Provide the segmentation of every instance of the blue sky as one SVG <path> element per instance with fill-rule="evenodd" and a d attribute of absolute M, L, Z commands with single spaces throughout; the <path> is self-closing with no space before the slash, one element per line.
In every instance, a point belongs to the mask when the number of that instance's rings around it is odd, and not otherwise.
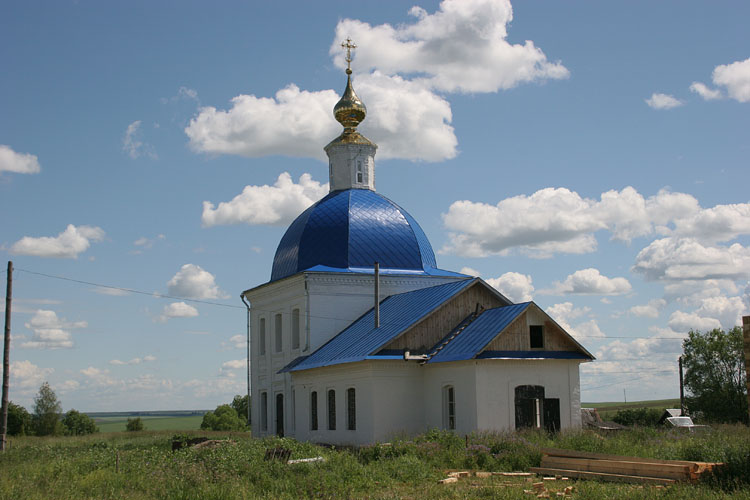
<path fill-rule="evenodd" d="M 345 84 L 343 54 L 337 45 L 350 35 L 359 46 L 354 55 L 355 88 L 369 108 L 361 131 L 379 145 L 376 161 L 377 191 L 399 203 L 419 221 L 437 252 L 440 267 L 479 275 L 515 300 L 536 300 L 599 358 L 582 368 L 582 398 L 587 401 L 633 400 L 678 396 L 676 364 L 682 338 L 689 329 L 729 328 L 750 311 L 750 195 L 748 191 L 750 147 L 750 5 L 746 2 L 509 2 L 484 0 L 457 2 L 82 2 L 7 2 L 0 6 L 0 258 L 15 263 L 11 399 L 29 407 L 41 382 L 48 379 L 66 408 L 94 411 L 211 408 L 245 391 L 245 314 L 239 292 L 267 281 L 277 243 L 293 218 L 327 191 L 327 168 L 321 148 L 340 132 L 331 110 Z M 129 293 L 85 283 L 101 284 L 145 292 Z"/>

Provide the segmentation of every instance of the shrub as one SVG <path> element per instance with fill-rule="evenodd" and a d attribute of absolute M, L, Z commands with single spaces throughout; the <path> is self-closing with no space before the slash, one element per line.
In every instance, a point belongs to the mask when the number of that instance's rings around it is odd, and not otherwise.
<path fill-rule="evenodd" d="M 634 409 L 626 409 L 618 411 L 613 418 L 613 421 L 619 424 L 627 426 L 656 427 L 663 412 L 661 410 L 654 408 L 636 408 Z"/>
<path fill-rule="evenodd" d="M 21 436 L 33 433 L 32 432 L 32 420 L 31 416 L 25 408 L 12 402 L 9 402 L 7 422 L 7 433 L 12 436 Z"/>
<path fill-rule="evenodd" d="M 204 416 L 201 425 L 201 429 L 208 430 L 224 431 L 239 430 L 244 430 L 246 427 L 245 420 L 239 417 L 235 410 L 232 406 L 224 404 L 217 407 L 215 411 L 209 411 Z"/>
<path fill-rule="evenodd" d="M 126 431 L 141 431 L 145 428 L 143 423 L 140 417 L 133 418 L 127 418 Z"/>
<path fill-rule="evenodd" d="M 62 420 L 65 435 L 82 435 L 91 434 L 99 431 L 93 419 L 87 415 L 79 412 L 74 409 L 72 409 L 66 413 Z"/>

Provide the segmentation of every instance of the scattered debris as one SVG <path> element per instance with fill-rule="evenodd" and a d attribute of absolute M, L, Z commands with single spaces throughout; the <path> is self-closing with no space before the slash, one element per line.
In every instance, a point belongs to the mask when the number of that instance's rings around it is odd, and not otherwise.
<path fill-rule="evenodd" d="M 213 448 L 224 445 L 229 444 L 235 444 L 235 441 L 225 440 L 205 440 L 193 445 L 193 449 L 209 448 Z"/>
<path fill-rule="evenodd" d="M 284 463 L 288 463 L 292 450 L 279 446 L 278 447 L 272 448 L 267 449 L 265 453 L 264 460 L 267 461 L 277 460 Z"/>
<path fill-rule="evenodd" d="M 308 458 L 300 459 L 288 460 L 287 463 L 288 464 L 309 463 L 314 462 L 320 462 L 325 461 L 325 457 L 319 456 L 317 457 Z"/>
<path fill-rule="evenodd" d="M 189 438 L 177 438 L 172 440 L 172 451 L 176 451 L 187 447 L 191 447 L 209 440 L 207 437 L 201 437 Z"/>
<path fill-rule="evenodd" d="M 438 481 L 439 484 L 443 484 L 454 483 L 458 482 L 458 478 L 456 477 L 449 477 Z"/>

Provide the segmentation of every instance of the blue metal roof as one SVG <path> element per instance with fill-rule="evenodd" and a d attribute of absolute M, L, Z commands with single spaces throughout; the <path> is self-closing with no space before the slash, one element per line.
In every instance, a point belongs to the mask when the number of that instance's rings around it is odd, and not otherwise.
<path fill-rule="evenodd" d="M 381 328 L 374 328 L 374 309 L 370 310 L 341 332 L 306 358 L 293 365 L 289 365 L 280 371 L 297 371 L 320 367 L 369 359 L 384 359 L 384 356 L 372 356 L 386 344 L 451 298 L 475 282 L 479 279 L 466 279 L 459 281 L 390 296 L 382 301 L 380 307 Z"/>
<path fill-rule="evenodd" d="M 356 272 L 373 268 L 373 263 L 378 261 L 382 270 L 439 274 L 433 249 L 421 228 L 407 212 L 390 200 L 373 191 L 365 189 L 349 189 L 330 193 L 305 211 L 291 224 L 278 246 L 273 264 L 271 282 L 319 266 L 332 270 Z"/>
<path fill-rule="evenodd" d="M 539 350 L 535 351 L 485 351 L 476 356 L 476 359 L 583 359 L 587 360 L 592 358 L 581 352 L 575 351 L 542 351 Z"/>
<path fill-rule="evenodd" d="M 428 363 L 434 363 L 472 359 L 529 306 L 531 301 L 502 307 L 490 309 L 483 312 L 435 355 L 429 359 Z"/>

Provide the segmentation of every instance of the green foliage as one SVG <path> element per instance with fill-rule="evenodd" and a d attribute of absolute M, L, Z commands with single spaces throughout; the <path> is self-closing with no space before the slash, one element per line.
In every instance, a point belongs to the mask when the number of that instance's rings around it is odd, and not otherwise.
<path fill-rule="evenodd" d="M 140 417 L 133 418 L 128 418 L 126 425 L 126 431 L 135 432 L 144 430 L 144 425 Z"/>
<path fill-rule="evenodd" d="M 63 427 L 60 421 L 62 409 L 59 401 L 56 395 L 47 382 L 44 382 L 40 387 L 38 395 L 34 399 L 34 411 L 32 417 L 32 426 L 35 434 L 40 436 L 53 435 L 60 435 L 63 431 Z"/>
<path fill-rule="evenodd" d="M 718 329 L 703 333 L 691 330 L 683 343 L 683 365 L 685 370 L 684 383 L 688 393 L 686 404 L 691 413 L 702 415 L 707 421 L 728 423 L 742 421 L 747 422 L 748 414 L 744 371 L 742 331 L 740 327 L 735 327 L 728 332 Z"/>
<path fill-rule="evenodd" d="M 617 412 L 612 419 L 615 422 L 622 425 L 630 426 L 653 427 L 657 425 L 664 411 L 654 408 L 634 408 L 632 409 L 625 409 Z"/>
<path fill-rule="evenodd" d="M 230 405 L 236 412 L 238 416 L 244 420 L 249 424 L 248 419 L 248 415 L 249 399 L 247 394 L 243 396 L 236 395 Z"/>
<path fill-rule="evenodd" d="M 11 401 L 9 402 L 7 422 L 7 434 L 13 436 L 21 436 L 31 434 L 32 430 L 32 417 L 24 407 L 15 404 Z"/>
<path fill-rule="evenodd" d="M 87 415 L 79 412 L 74 409 L 70 409 L 65 415 L 62 420 L 65 435 L 82 435 L 95 433 L 99 431 L 93 419 Z"/>
<path fill-rule="evenodd" d="M 204 416 L 201 425 L 201 429 L 221 431 L 244 430 L 246 427 L 245 419 L 240 418 L 233 407 L 225 404 L 217 407 L 215 411 L 209 411 Z"/>

